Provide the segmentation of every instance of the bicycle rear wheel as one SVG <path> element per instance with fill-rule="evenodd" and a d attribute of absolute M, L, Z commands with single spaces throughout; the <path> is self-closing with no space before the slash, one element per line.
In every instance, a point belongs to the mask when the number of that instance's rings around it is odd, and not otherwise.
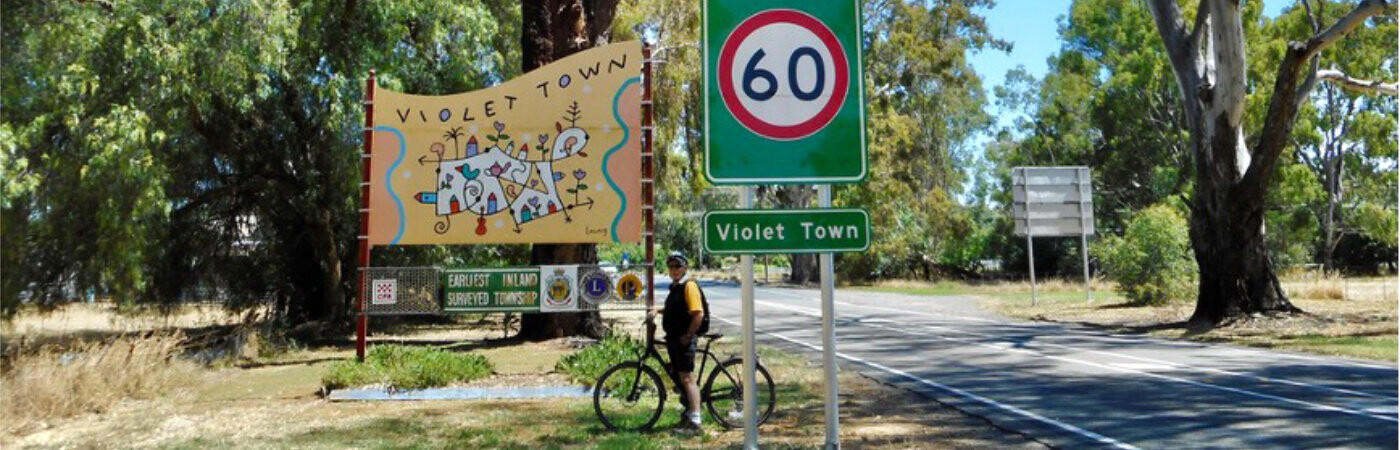
<path fill-rule="evenodd" d="M 660 377 L 654 370 L 637 362 L 625 362 L 611 367 L 598 379 L 593 392 L 595 412 L 609 430 L 633 431 L 646 430 L 653 426 L 662 414 L 665 402 L 666 393 Z"/>
<path fill-rule="evenodd" d="M 702 391 L 702 397 L 711 416 L 719 423 L 729 429 L 739 429 L 743 427 L 743 385 L 742 381 L 743 361 L 738 359 L 730 359 L 712 371 Z M 776 400 L 776 388 L 768 371 L 761 364 L 756 367 L 757 374 L 755 379 L 758 410 L 759 414 L 757 422 L 760 426 L 770 417 L 775 408 Z"/>

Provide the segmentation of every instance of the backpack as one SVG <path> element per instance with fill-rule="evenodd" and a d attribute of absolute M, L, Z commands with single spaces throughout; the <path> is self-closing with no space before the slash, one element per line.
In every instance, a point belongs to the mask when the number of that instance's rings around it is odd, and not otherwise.
<path fill-rule="evenodd" d="M 689 283 L 696 283 L 697 290 L 699 290 L 701 294 L 701 300 L 703 312 L 702 322 L 696 332 L 696 336 L 708 334 L 710 326 L 710 310 L 706 296 L 703 290 L 699 287 L 698 282 L 692 279 L 687 282 Z"/>

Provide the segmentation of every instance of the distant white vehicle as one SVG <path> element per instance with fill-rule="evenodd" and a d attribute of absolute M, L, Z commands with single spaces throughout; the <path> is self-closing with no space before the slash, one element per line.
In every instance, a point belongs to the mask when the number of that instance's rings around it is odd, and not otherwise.
<path fill-rule="evenodd" d="M 612 262 L 606 261 L 601 261 L 598 265 L 601 271 L 609 275 L 616 275 L 618 272 L 618 268 Z"/>

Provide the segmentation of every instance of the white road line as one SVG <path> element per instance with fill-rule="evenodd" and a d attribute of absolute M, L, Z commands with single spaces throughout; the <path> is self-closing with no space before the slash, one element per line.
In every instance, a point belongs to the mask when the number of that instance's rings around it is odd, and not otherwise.
<path fill-rule="evenodd" d="M 1220 347 L 1202 344 L 1162 340 L 1154 340 L 1153 343 L 1191 348 L 1220 348 L 1236 352 L 1254 354 L 1270 357 L 1276 357 L 1323 362 L 1328 364 L 1360 367 L 1372 369 L 1394 371 L 1397 367 L 1363 362 L 1278 352 L 1266 352 L 1243 348 Z M 835 304 L 932 317 L 977 322 L 994 323 L 1011 327 L 1042 329 L 1053 328 L 1047 325 L 1019 324 L 984 318 L 946 314 L 933 314 L 917 311 L 907 310 L 846 302 L 837 300 Z M 1058 328 L 1061 333 L 1128 340 L 1141 342 L 1145 339 L 1140 336 L 1097 332 Z M 771 288 L 761 288 L 765 291 L 798 299 L 809 300 L 814 298 L 809 295 L 794 294 Z"/>
<path fill-rule="evenodd" d="M 1251 379 L 1258 381 L 1275 383 L 1334 392 L 1342 394 L 1395 401 L 1397 397 L 1373 394 L 1354 390 L 1270 377 L 1261 376 L 1208 367 L 1197 366 L 1169 361 L 1114 352 L 1082 348 L 1061 344 L 1039 341 L 1028 343 L 1032 346 L 1039 346 L 1052 347 L 1081 352 L 1115 357 L 1140 361 L 1153 365 L 1167 366 L 1176 369 L 1204 372 Z M 992 335 L 961 330 L 953 328 L 931 325 L 920 325 L 924 328 L 980 337 L 997 339 L 1002 337 Z"/>
<path fill-rule="evenodd" d="M 1375 415 L 1373 413 L 1268 394 L 1237 388 L 1208 383 L 1113 365 L 1103 364 L 1071 358 L 1046 354 L 1038 351 L 1012 347 L 1004 344 L 1000 345 L 973 340 L 941 336 L 929 333 L 922 333 L 910 331 L 899 328 L 870 323 L 858 323 L 866 326 L 893 331 L 898 333 L 932 337 L 936 339 L 965 343 L 1008 352 L 1021 353 L 1069 363 L 1084 365 L 1120 372 L 1136 374 L 1211 389 L 1221 390 L 1247 396 L 1289 403 L 1323 411 L 1347 413 L 1386 421 L 1397 422 L 1396 418 Z M 814 315 L 803 308 L 756 300 L 756 303 L 783 309 L 788 309 L 806 315 Z M 977 334 L 947 329 L 964 334 Z M 996 338 L 996 336 L 982 335 L 987 337 Z M 937 327 L 923 326 L 927 328 L 943 328 Z M 816 312 L 815 316 L 820 317 Z"/>
<path fill-rule="evenodd" d="M 1170 365 L 1179 368 L 1217 374 L 1247 378 L 1255 380 L 1328 391 L 1350 395 L 1396 401 L 1398 397 L 1374 394 L 1353 390 L 1285 379 L 1261 376 L 1208 367 L 1198 366 L 1170 361 L 1107 351 L 1089 349 L 1060 344 L 1045 342 L 1038 342 L 1034 344 L 1090 353 L 1106 355 L 1147 362 Z M 943 317 L 938 315 L 884 307 L 837 302 L 846 306 L 885 310 L 907 314 L 913 314 L 934 317 Z M 930 325 L 922 325 L 929 328 L 934 328 L 968 335 L 991 338 L 1001 338 L 998 336 L 961 330 L 953 328 Z M 1132 339 L 1138 342 L 1162 343 L 1162 341 L 1150 340 L 1139 338 L 1119 338 L 1123 339 Z M 792 309 L 792 307 L 769 302 L 763 302 L 770 305 Z M 807 300 L 813 300 L 807 297 L 798 297 Z M 1330 362 L 1333 360 L 1322 360 Z"/>
<path fill-rule="evenodd" d="M 970 339 L 955 338 L 940 336 L 928 333 L 919 333 L 895 328 L 872 324 L 864 324 L 867 326 L 885 329 L 901 333 L 931 337 L 943 340 L 965 343 L 1009 352 L 1026 354 L 1066 362 L 1111 370 L 1126 373 L 1131 373 L 1205 388 L 1225 391 L 1242 395 L 1294 404 L 1312 409 L 1350 414 L 1392 422 L 1400 421 L 1391 417 L 1374 415 L 1372 413 L 1305 401 L 1247 390 L 1154 373 L 1058 356 L 1050 355 L 1027 349 L 998 346 L 980 342 Z"/>
<path fill-rule="evenodd" d="M 837 357 L 860 364 L 971 400 L 995 407 L 1015 414 L 1062 429 L 1102 444 L 1110 445 L 1122 449 L 1139 449 L 1139 448 L 1105 436 L 1010 405 L 1004 404 L 988 398 L 916 376 L 903 371 L 839 352 L 835 352 Z M 820 347 L 775 333 L 764 331 L 755 327 L 755 331 L 764 334 L 817 351 L 821 351 Z M 713 317 L 738 327 L 738 323 L 719 317 Z"/>

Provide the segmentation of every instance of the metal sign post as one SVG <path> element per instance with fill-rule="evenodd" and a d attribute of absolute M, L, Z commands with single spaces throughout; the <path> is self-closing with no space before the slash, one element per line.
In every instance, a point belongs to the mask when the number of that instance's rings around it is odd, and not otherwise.
<path fill-rule="evenodd" d="M 1034 261 L 1033 238 L 1033 232 L 1032 228 L 1028 226 L 1026 229 L 1026 237 L 1028 253 L 1028 265 L 1032 289 L 1031 296 L 1032 302 L 1032 306 L 1037 306 L 1038 304 L 1036 283 Z M 1030 210 L 1028 202 L 1026 206 L 1027 216 L 1029 216 Z"/>
<path fill-rule="evenodd" d="M 835 356 L 834 313 L 834 261 L 833 254 L 828 252 L 819 254 L 819 261 L 821 278 L 823 363 L 825 371 L 824 381 L 825 405 L 825 449 L 840 449 L 839 428 L 837 366 Z M 823 208 L 832 207 L 831 185 L 820 185 L 818 189 L 819 193 L 819 206 Z"/>
<path fill-rule="evenodd" d="M 743 353 L 743 391 L 744 449 L 757 449 L 757 403 L 756 392 L 757 388 L 755 379 L 757 358 L 755 339 L 753 255 L 744 253 L 741 257 L 742 273 L 741 278 Z M 742 189 L 741 206 L 747 208 L 753 205 L 753 187 L 746 186 Z"/>

